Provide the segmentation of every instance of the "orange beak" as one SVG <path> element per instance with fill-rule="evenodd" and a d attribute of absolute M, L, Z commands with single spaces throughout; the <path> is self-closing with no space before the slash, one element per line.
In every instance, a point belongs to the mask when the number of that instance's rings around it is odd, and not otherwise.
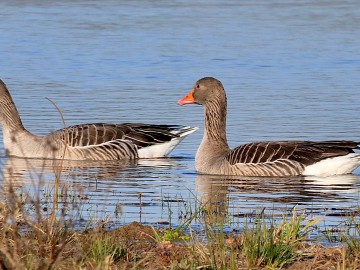
<path fill-rule="evenodd" d="M 181 105 L 190 104 L 194 104 L 195 102 L 193 94 L 195 92 L 191 91 L 188 95 L 178 101 L 178 104 Z"/>

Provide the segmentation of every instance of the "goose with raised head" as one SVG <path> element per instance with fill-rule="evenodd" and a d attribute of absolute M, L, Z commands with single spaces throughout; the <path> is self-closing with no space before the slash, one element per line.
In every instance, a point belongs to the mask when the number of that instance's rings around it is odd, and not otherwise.
<path fill-rule="evenodd" d="M 157 125 L 138 123 L 110 124 L 104 123 L 81 124 L 67 127 L 43 136 L 37 136 L 29 132 L 23 125 L 20 116 L 11 96 L 4 82 L 0 79 L 0 119 L 3 129 L 3 136 L 5 151 L 8 156 L 27 158 L 61 159 L 74 160 L 119 160 L 128 159 L 165 157 L 188 135 L 195 131 L 198 128 L 178 125 Z"/>
<path fill-rule="evenodd" d="M 196 169 L 199 173 L 225 175 L 260 176 L 287 176 L 306 175 L 327 176 L 331 175 L 352 173 L 360 164 L 360 154 L 353 151 L 359 148 L 359 142 L 345 140 L 335 141 L 277 141 L 253 142 L 230 149 L 227 142 L 226 131 L 227 97 L 223 85 L 219 80 L 211 77 L 205 77 L 196 82 L 193 88 L 188 95 L 178 101 L 178 105 L 195 104 L 205 105 L 205 128 L 203 138 L 196 154 L 195 165 Z"/>

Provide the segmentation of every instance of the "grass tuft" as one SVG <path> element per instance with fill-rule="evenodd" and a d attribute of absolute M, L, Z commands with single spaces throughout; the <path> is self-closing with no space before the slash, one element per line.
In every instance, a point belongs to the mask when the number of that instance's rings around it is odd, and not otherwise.
<path fill-rule="evenodd" d="M 82 261 L 82 265 L 89 265 L 96 266 L 97 269 L 110 269 L 110 266 L 118 261 L 126 255 L 126 250 L 118 240 L 110 235 L 105 233 L 97 232 L 93 232 L 88 235 L 84 242 L 85 246 L 85 255 Z"/>
<path fill-rule="evenodd" d="M 253 225 L 246 224 L 245 230 L 241 237 L 241 241 L 239 247 L 244 253 L 248 267 L 262 266 L 266 265 L 272 268 L 280 268 L 287 264 L 289 264 L 301 256 L 299 252 L 300 247 L 306 240 L 307 236 L 317 222 L 319 220 L 314 220 L 306 221 L 305 214 L 298 214 L 294 208 L 291 218 L 289 219 L 284 216 L 280 224 L 276 225 L 274 220 L 269 225 L 265 218 L 260 214 L 254 221 Z"/>

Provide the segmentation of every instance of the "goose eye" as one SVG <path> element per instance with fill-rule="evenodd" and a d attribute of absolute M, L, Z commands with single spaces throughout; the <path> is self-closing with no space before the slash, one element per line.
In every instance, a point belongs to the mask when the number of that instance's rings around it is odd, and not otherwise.
<path fill-rule="evenodd" d="M 198 85 L 197 83 L 196 88 L 199 89 L 200 87 L 199 83 Z"/>

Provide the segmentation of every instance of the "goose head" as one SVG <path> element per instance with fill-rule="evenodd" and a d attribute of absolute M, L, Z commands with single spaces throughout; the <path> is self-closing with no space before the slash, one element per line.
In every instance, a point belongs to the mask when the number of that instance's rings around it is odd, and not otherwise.
<path fill-rule="evenodd" d="M 193 104 L 206 105 L 210 103 L 218 102 L 226 104 L 226 96 L 224 88 L 220 81 L 212 77 L 206 77 L 197 81 L 192 89 L 188 95 L 178 101 L 179 106 L 180 105 Z"/>

